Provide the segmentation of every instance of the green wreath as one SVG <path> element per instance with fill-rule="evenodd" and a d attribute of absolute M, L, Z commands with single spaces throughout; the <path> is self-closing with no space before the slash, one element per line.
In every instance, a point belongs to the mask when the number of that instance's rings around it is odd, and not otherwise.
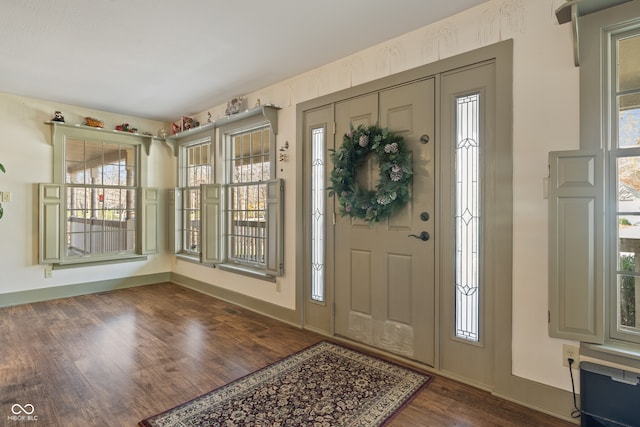
<path fill-rule="evenodd" d="M 393 212 L 406 204 L 409 200 L 409 194 L 412 175 L 411 154 L 407 152 L 403 137 L 375 125 L 369 126 L 359 125 L 355 130 L 351 124 L 349 133 L 344 135 L 342 147 L 338 150 L 332 150 L 331 157 L 335 166 L 330 175 L 331 185 L 329 189 L 329 196 L 336 196 L 341 207 L 340 212 L 342 216 L 350 216 L 369 221 L 372 226 L 377 222 L 391 216 Z M 357 171 L 364 162 L 368 154 L 374 155 L 378 163 L 379 169 L 379 180 L 374 191 L 362 189 L 356 182 Z"/>

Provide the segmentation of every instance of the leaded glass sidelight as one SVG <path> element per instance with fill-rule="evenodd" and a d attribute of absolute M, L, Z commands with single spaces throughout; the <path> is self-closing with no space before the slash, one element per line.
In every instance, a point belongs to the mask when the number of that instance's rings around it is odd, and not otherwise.
<path fill-rule="evenodd" d="M 471 94 L 456 98 L 455 196 L 455 318 L 455 337 L 475 342 L 479 341 L 479 298 L 480 294 L 479 271 L 480 179 L 480 131 L 479 127 L 480 113 L 480 94 Z"/>
<path fill-rule="evenodd" d="M 312 242 L 311 261 L 311 298 L 313 301 L 324 302 L 325 297 L 324 292 L 325 244 L 324 240 L 325 222 L 326 215 L 325 206 L 325 127 L 313 129 L 311 137 L 312 166 L 311 199 L 311 238 Z"/>

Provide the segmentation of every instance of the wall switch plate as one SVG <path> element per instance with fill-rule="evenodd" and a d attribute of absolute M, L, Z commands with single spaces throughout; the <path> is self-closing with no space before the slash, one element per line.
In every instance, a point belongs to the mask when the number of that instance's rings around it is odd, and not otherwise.
<path fill-rule="evenodd" d="M 46 264 L 45 267 L 44 274 L 45 278 L 52 278 L 53 276 L 53 272 L 52 265 L 50 264 Z"/>
<path fill-rule="evenodd" d="M 2 192 L 2 197 L 1 202 L 4 203 L 10 203 L 11 201 L 11 193 L 9 192 Z"/>
<path fill-rule="evenodd" d="M 568 360 L 569 358 L 573 359 L 573 363 L 572 363 L 571 367 L 578 370 L 579 362 L 579 347 L 573 345 L 563 344 L 562 361 L 563 366 L 569 367 L 569 363 Z"/>

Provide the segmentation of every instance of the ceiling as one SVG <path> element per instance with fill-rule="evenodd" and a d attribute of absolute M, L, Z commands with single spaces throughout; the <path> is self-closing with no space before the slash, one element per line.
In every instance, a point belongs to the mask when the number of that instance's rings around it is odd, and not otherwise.
<path fill-rule="evenodd" d="M 3 2 L 0 18 L 0 92 L 9 93 L 95 109 L 170 122 L 185 114 L 193 114 L 224 103 L 230 98 L 257 90 L 450 16 L 488 0 L 321 0 L 240 0 L 224 2 L 217 0 L 19 0 Z"/>

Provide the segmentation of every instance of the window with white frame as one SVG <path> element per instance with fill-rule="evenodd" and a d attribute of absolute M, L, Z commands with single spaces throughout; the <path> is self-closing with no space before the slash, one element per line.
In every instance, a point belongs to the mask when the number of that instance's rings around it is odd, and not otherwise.
<path fill-rule="evenodd" d="M 128 253 L 134 253 L 136 248 L 136 202 L 138 163 L 138 152 L 133 146 L 101 141 L 68 138 L 65 145 L 65 165 L 66 225 L 65 236 L 67 257 L 81 257 L 89 255 Z"/>
<path fill-rule="evenodd" d="M 611 337 L 631 341 L 640 342 L 640 311 L 637 307 L 640 302 L 640 59 L 640 27 L 633 30 L 613 34 L 609 47 L 611 58 L 611 85 L 609 91 L 611 142 L 609 149 L 609 194 L 611 199 L 607 206 L 612 206 L 612 212 L 609 218 L 611 237 L 615 236 L 617 250 L 612 250 L 610 258 L 612 275 L 609 282 L 615 284 L 610 291 L 612 301 L 609 332 Z"/>
<path fill-rule="evenodd" d="M 270 131 L 269 126 L 263 126 L 258 128 L 241 132 L 230 136 L 231 140 L 231 151 L 228 160 L 228 169 L 230 173 L 230 182 L 228 188 L 228 253 L 229 259 L 240 264 L 264 266 L 267 235 L 266 228 L 267 203 L 266 199 L 267 189 L 266 184 L 271 178 L 270 143 Z"/>
<path fill-rule="evenodd" d="M 630 2 L 585 16 L 578 21 L 580 28 L 580 149 L 550 153 L 549 219 L 550 223 L 550 336 L 595 344 L 637 349 L 640 342 L 640 310 L 636 307 L 640 300 L 640 59 L 640 3 Z M 587 350 L 598 352 L 599 345 L 586 345 Z"/>
<path fill-rule="evenodd" d="M 275 178 L 275 150 L 276 108 L 264 106 L 224 119 L 222 128 L 212 124 L 201 130 L 192 130 L 184 137 L 176 136 L 179 156 L 178 187 L 169 193 L 170 214 L 169 221 L 173 229 L 168 242 L 175 253 L 199 263 L 217 266 L 226 270 L 268 278 L 281 275 L 283 271 L 283 181 Z"/>
<path fill-rule="evenodd" d="M 212 145 L 211 138 L 207 137 L 182 146 L 180 156 L 181 167 L 180 180 L 183 184 L 181 191 L 182 201 L 181 243 L 182 253 L 199 257 L 201 244 L 201 233 L 200 229 L 201 219 L 200 213 L 201 209 L 201 185 L 213 183 Z"/>
<path fill-rule="evenodd" d="M 51 183 L 40 185 L 39 212 L 39 258 L 41 263 L 48 263 L 60 266 L 127 259 L 144 254 L 157 252 L 157 235 L 158 191 L 142 187 L 145 160 L 143 149 L 150 147 L 151 137 L 103 132 L 98 129 L 85 128 L 61 124 L 52 124 L 54 153 L 53 178 Z"/>

